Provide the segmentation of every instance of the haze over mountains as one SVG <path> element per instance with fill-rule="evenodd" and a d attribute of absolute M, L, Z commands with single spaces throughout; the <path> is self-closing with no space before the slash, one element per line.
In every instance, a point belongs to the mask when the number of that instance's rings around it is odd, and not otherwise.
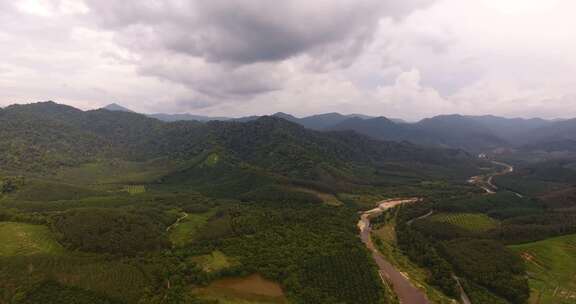
<path fill-rule="evenodd" d="M 309 129 L 321 131 L 353 131 L 376 139 L 390 141 L 406 141 L 423 145 L 463 149 L 472 152 L 485 152 L 500 148 L 520 148 L 533 150 L 554 151 L 571 151 L 576 150 L 576 120 L 547 120 L 539 118 L 526 119 L 522 118 L 507 118 L 490 115 L 479 116 L 453 115 L 441 115 L 424 119 L 415 123 L 409 123 L 402 120 L 358 114 L 343 115 L 338 113 L 326 113 L 299 118 L 286 113 L 279 112 L 271 115 L 298 124 Z M 216 120 L 221 121 L 229 121 L 246 122 L 258 119 L 261 116 L 252 116 L 239 118 L 221 117 L 212 117 L 184 114 L 151 114 L 150 117 L 169 122 L 193 120 L 203 122 Z M 119 105 L 113 104 L 104 108 L 114 111 L 132 111 Z"/>

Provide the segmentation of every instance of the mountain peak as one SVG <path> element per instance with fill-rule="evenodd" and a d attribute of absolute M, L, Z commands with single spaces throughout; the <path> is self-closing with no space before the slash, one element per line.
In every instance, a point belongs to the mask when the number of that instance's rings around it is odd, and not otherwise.
<path fill-rule="evenodd" d="M 102 108 L 110 111 L 114 111 L 127 112 L 133 113 L 135 112 L 127 108 L 116 103 L 112 103 Z"/>
<path fill-rule="evenodd" d="M 272 116 L 280 118 L 291 121 L 295 121 L 299 119 L 297 118 L 292 115 L 282 112 L 278 112 L 272 115 Z"/>

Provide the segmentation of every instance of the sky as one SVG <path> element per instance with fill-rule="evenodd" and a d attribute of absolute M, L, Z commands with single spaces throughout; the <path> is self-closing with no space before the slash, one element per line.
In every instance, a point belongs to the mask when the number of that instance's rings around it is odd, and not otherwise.
<path fill-rule="evenodd" d="M 456 113 L 474 115 L 492 114 L 509 117 L 576 118 L 576 31 L 576 1 L 570 0 L 249 0 L 150 0 L 128 1 L 106 0 L 0 0 L 0 105 L 51 100 L 84 109 L 98 108 L 114 102 L 143 113 L 188 113 L 204 115 L 237 116 L 268 114 L 282 111 L 299 116 L 328 112 L 355 113 L 415 120 L 436 115 Z"/>

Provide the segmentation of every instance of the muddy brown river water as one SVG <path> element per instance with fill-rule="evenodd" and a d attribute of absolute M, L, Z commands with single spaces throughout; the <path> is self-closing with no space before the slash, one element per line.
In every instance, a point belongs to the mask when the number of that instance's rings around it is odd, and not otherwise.
<path fill-rule="evenodd" d="M 406 203 L 412 203 L 417 202 L 421 199 L 414 198 L 409 199 L 393 199 L 380 202 L 377 208 L 364 212 L 361 216 L 358 226 L 360 230 L 360 236 L 363 242 L 372 254 L 374 260 L 378 266 L 380 275 L 383 281 L 385 280 L 390 283 L 402 304 L 426 304 L 430 303 L 423 291 L 413 285 L 407 277 L 386 260 L 382 254 L 377 250 L 372 241 L 371 236 L 371 226 L 370 219 L 375 217 L 381 214 L 385 211 L 396 206 Z"/>

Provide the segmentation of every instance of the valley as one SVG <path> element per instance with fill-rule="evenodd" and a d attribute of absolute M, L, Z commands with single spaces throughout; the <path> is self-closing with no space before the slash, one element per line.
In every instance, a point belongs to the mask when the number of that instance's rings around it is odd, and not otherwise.
<path fill-rule="evenodd" d="M 262 117 L 246 121 L 164 122 L 135 113 L 103 110 L 82 111 L 51 102 L 0 109 L 0 190 L 0 303 L 44 304 L 38 300 L 66 303 L 67 298 L 83 299 L 83 303 L 113 304 L 206 303 L 375 303 L 512 303 L 570 303 L 570 283 L 561 283 L 571 272 L 560 266 L 572 263 L 571 237 L 576 231 L 574 191 L 576 160 L 572 155 L 519 149 L 501 153 L 487 152 L 485 157 L 454 147 L 381 140 L 349 131 L 315 131 L 280 117 Z"/>

